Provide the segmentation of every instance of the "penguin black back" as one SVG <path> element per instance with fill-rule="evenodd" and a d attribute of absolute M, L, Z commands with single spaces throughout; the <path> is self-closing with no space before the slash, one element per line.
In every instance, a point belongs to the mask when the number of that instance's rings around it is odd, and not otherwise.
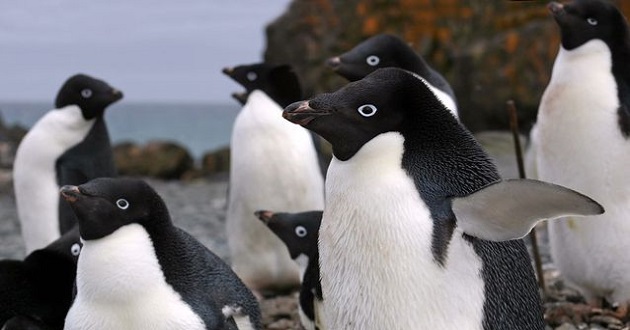
<path fill-rule="evenodd" d="M 76 74 L 68 79 L 62 86 L 57 95 L 54 106 L 58 109 L 71 105 L 77 105 L 81 109 L 83 116 L 87 121 L 94 118 L 95 122 L 85 139 L 67 151 L 57 159 L 56 166 L 57 181 L 59 186 L 68 185 L 78 185 L 99 177 L 113 177 L 117 176 L 109 134 L 103 117 L 105 109 L 110 105 L 120 100 L 123 96 L 122 92 L 112 87 L 104 81 L 84 74 Z M 76 224 L 76 218 L 66 202 L 59 199 L 59 224 L 61 233 L 65 233 Z"/>

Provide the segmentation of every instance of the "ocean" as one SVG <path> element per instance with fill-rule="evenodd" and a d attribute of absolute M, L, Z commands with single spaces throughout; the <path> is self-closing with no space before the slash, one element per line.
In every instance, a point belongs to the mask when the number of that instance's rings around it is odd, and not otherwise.
<path fill-rule="evenodd" d="M 230 104 L 211 104 L 145 103 L 127 103 L 123 101 L 108 107 L 105 113 L 105 118 L 113 144 L 130 141 L 141 145 L 152 140 L 173 141 L 186 148 L 197 161 L 206 153 L 229 145 L 233 123 L 241 107 L 238 103 Z M 29 129 L 42 115 L 53 108 L 52 103 L 22 102 L 0 102 L 0 115 L 6 125 L 18 124 Z"/>

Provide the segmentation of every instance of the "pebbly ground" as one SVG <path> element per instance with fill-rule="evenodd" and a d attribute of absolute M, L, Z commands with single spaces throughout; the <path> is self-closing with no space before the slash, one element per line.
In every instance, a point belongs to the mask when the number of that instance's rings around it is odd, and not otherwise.
<path fill-rule="evenodd" d="M 187 182 L 146 179 L 165 200 L 175 224 L 188 231 L 216 254 L 228 261 L 228 255 L 225 231 L 226 200 L 228 185 L 227 175 L 220 175 Z M 548 290 L 545 306 L 548 329 L 563 330 L 588 329 L 630 329 L 630 323 L 626 324 L 602 311 L 588 309 L 581 305 L 582 299 L 578 293 L 566 287 L 552 264 L 547 243 L 546 227 L 539 224 L 537 231 Z M 10 179 L 11 171 L 0 171 L 0 259 L 13 258 L 20 259 L 24 257 L 23 243 L 20 237 L 14 198 Z M 297 312 L 297 293 L 264 299 L 261 303 L 266 330 L 300 329 Z M 518 172 L 515 164 L 511 134 L 490 132 L 478 135 L 478 139 L 495 160 L 504 178 L 516 178 Z"/>

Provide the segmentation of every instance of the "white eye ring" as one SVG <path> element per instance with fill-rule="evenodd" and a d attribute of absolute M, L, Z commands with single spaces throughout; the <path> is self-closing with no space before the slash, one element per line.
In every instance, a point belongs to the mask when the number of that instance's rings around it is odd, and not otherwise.
<path fill-rule="evenodd" d="M 248 72 L 246 76 L 249 81 L 255 81 L 257 79 L 257 75 L 256 73 L 252 71 L 253 72 Z"/>
<path fill-rule="evenodd" d="M 70 250 L 73 256 L 78 256 L 80 254 L 81 248 L 80 244 L 78 243 L 74 243 L 71 247 L 71 249 Z"/>
<path fill-rule="evenodd" d="M 307 231 L 305 227 L 301 226 L 297 226 L 295 229 L 295 233 L 297 236 L 302 238 L 306 236 L 307 235 Z"/>
<path fill-rule="evenodd" d="M 90 89 L 83 89 L 81 92 L 81 96 L 84 98 L 90 98 L 92 95 L 92 90 Z"/>
<path fill-rule="evenodd" d="M 127 209 L 128 208 L 130 204 L 129 203 L 126 199 L 118 199 L 116 202 L 117 207 L 123 210 Z"/>
<path fill-rule="evenodd" d="M 376 114 L 377 110 L 377 107 L 371 104 L 367 104 L 360 106 L 357 110 L 362 116 L 366 117 L 370 117 Z"/>
<path fill-rule="evenodd" d="M 366 59 L 367 64 L 371 66 L 375 66 L 379 64 L 380 60 L 380 58 L 379 57 L 375 55 L 370 55 L 372 56 L 368 56 Z"/>
<path fill-rule="evenodd" d="M 588 25 L 589 24 L 593 26 L 596 26 L 598 23 L 597 19 L 589 17 L 590 18 L 587 18 Z"/>

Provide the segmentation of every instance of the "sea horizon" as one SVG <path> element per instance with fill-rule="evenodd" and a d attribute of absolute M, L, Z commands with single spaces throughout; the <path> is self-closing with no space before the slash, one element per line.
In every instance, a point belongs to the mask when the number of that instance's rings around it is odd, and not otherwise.
<path fill-rule="evenodd" d="M 150 141 L 165 141 L 177 143 L 187 149 L 195 160 L 199 161 L 204 154 L 229 146 L 233 123 L 241 107 L 238 103 L 207 102 L 149 101 L 124 101 L 112 105 L 107 108 L 104 117 L 107 124 L 112 145 L 127 142 L 142 145 Z M 49 102 L 37 100 L 0 100 L 0 117 L 6 126 L 18 125 L 28 129 L 47 112 L 53 109 L 53 102 Z"/>

